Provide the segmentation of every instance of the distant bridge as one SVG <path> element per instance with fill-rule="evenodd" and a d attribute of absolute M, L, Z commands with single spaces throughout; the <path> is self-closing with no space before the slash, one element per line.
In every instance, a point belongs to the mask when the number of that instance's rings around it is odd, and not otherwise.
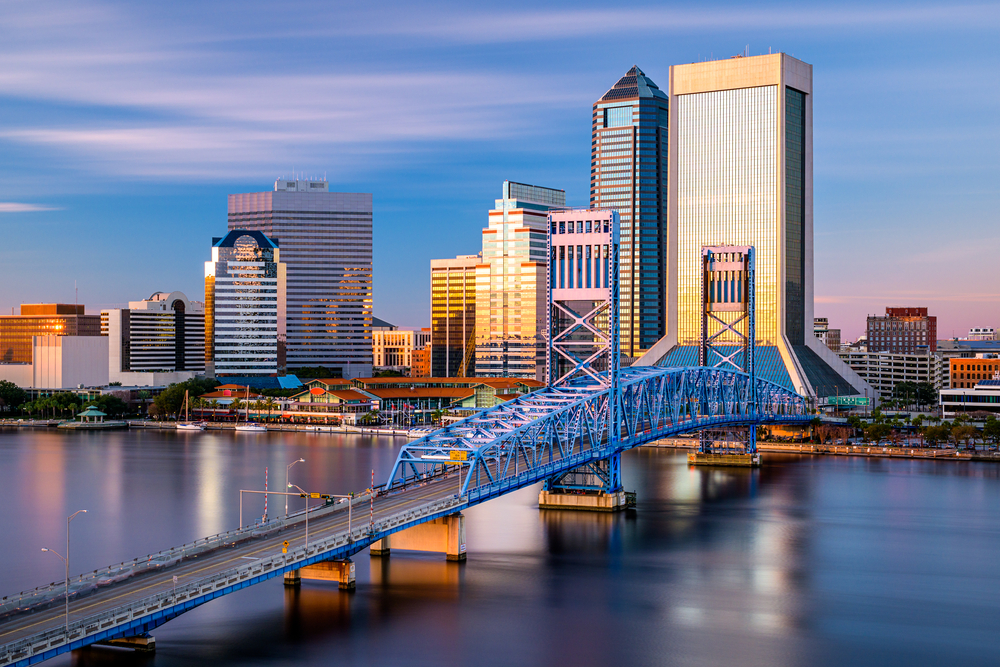
<path fill-rule="evenodd" d="M 0 665 L 31 665 L 77 648 L 123 638 L 141 638 L 160 625 L 207 601 L 320 562 L 346 559 L 389 535 L 454 513 L 501 495 L 584 468 L 592 471 L 605 489 L 620 489 L 620 452 L 662 438 L 708 428 L 806 423 L 811 419 L 805 399 L 775 384 L 737 372 L 715 368 L 642 368 L 621 369 L 619 385 L 612 389 L 595 382 L 550 387 L 484 411 L 403 446 L 387 482 L 373 494 L 310 511 L 307 541 L 304 513 L 225 533 L 70 580 L 73 603 L 67 629 L 62 608 L 64 585 L 56 584 L 0 599 Z M 373 520 L 367 520 L 370 501 L 374 508 Z"/>

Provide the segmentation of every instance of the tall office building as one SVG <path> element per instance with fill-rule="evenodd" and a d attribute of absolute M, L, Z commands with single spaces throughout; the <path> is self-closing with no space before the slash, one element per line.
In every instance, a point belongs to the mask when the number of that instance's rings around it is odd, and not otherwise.
<path fill-rule="evenodd" d="M 205 372 L 205 311 L 203 303 L 189 300 L 182 292 L 157 292 L 145 300 L 130 302 L 128 309 L 107 309 L 101 311 L 101 335 L 109 337 L 109 381 L 135 386 L 159 384 L 182 381 Z"/>
<path fill-rule="evenodd" d="M 653 346 L 666 332 L 666 285 L 668 138 L 668 97 L 638 67 L 634 66 L 593 105 L 591 189 L 590 204 L 592 209 L 610 209 L 618 211 L 621 223 L 620 268 L 620 291 L 621 353 L 627 357 L 636 358 Z"/>
<path fill-rule="evenodd" d="M 565 207 L 565 191 L 504 181 L 502 199 L 495 200 L 495 208 L 490 211 L 488 227 L 483 230 L 483 261 L 477 268 L 477 282 L 475 371 L 477 377 L 502 377 L 543 379 L 545 372 L 545 333 L 548 296 L 546 289 L 548 210 Z"/>
<path fill-rule="evenodd" d="M 869 386 L 811 333 L 813 314 L 812 66 L 782 53 L 674 66 L 670 68 L 668 289 L 667 334 L 639 363 L 696 365 L 702 315 L 702 247 L 709 245 L 753 245 L 756 249 L 756 367 L 758 375 L 808 396 L 860 395 Z"/>
<path fill-rule="evenodd" d="M 466 377 L 475 375 L 476 279 L 476 268 L 481 262 L 481 255 L 465 255 L 450 259 L 431 260 L 431 308 L 430 361 L 429 376 L 434 377 Z"/>
<path fill-rule="evenodd" d="M 286 334 L 286 267 L 281 261 L 277 240 L 270 239 L 258 230 L 232 230 L 223 238 L 213 238 L 212 260 L 205 263 L 205 350 L 206 370 L 216 376 L 276 376 L 282 364 L 281 353 Z"/>
<path fill-rule="evenodd" d="M 372 369 L 372 216 L 372 194 L 330 192 L 327 181 L 277 180 L 273 191 L 230 195 L 228 209 L 229 229 L 257 230 L 280 242 L 282 260 L 287 266 L 287 367 L 290 372 L 297 368 L 320 366 L 340 370 L 344 377 L 370 376 Z"/>
<path fill-rule="evenodd" d="M 0 363 L 15 364 L 32 364 L 33 336 L 84 336 L 91 337 L 100 335 L 100 315 L 85 315 L 85 305 L 67 304 L 21 304 L 19 315 L 0 315 Z"/>

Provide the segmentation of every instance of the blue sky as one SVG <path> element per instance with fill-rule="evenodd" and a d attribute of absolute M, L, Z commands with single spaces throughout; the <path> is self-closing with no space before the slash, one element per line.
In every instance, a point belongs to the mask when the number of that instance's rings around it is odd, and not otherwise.
<path fill-rule="evenodd" d="M 665 90 L 669 65 L 734 55 L 783 50 L 814 65 L 816 311 L 853 339 L 863 328 L 865 315 L 892 305 L 928 305 L 938 316 L 942 338 L 978 326 L 1000 326 L 998 283 L 1000 184 L 1000 5 L 912 3 L 665 3 L 634 5 L 520 2 L 475 3 L 185 2 L 157 3 L 2 0 L 0 12 L 0 313 L 22 302 L 73 301 L 73 282 L 91 311 L 140 299 L 155 291 L 179 289 L 198 299 L 211 238 L 226 229 L 226 194 L 270 189 L 278 176 L 328 177 L 332 189 L 375 194 L 375 315 L 402 325 L 428 325 L 429 259 L 478 252 L 486 214 L 507 179 L 566 189 L 569 203 L 584 205 L 588 195 L 591 104 L 635 63 Z"/>

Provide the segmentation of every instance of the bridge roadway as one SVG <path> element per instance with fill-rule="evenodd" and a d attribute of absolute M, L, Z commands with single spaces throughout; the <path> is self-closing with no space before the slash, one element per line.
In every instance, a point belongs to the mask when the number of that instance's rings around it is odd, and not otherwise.
<path fill-rule="evenodd" d="M 282 555 L 283 541 L 289 541 L 289 553 L 305 546 L 305 516 L 300 511 L 297 522 L 276 532 L 220 548 L 203 555 L 101 587 L 87 596 L 70 601 L 70 623 L 114 611 L 128 604 L 158 594 L 168 594 L 176 588 L 172 577 L 178 577 L 177 587 L 189 587 L 201 581 L 211 581 L 222 574 L 275 555 Z M 46 632 L 63 628 L 65 623 L 64 607 L 60 596 L 56 604 L 40 611 L 16 614 L 0 621 L 0 664 L 31 664 L 55 655 L 37 656 L 37 660 L 18 660 L 8 649 L 11 645 Z M 433 502 L 455 497 L 459 487 L 457 475 L 452 474 L 393 494 L 376 497 L 374 501 L 374 519 L 376 524 L 403 512 L 416 510 Z M 324 515 L 318 515 L 319 507 L 310 510 L 308 530 L 309 545 L 318 545 L 328 539 L 348 535 L 348 513 L 346 504 Z M 356 501 L 352 509 L 352 527 L 355 535 L 367 530 L 370 522 L 370 504 L 366 496 L 363 502 Z M 354 553 L 368 546 L 375 536 L 356 540 L 353 546 Z M 55 590 L 61 592 L 63 587 L 57 584 Z M 310 562 L 324 558 L 311 558 Z"/>

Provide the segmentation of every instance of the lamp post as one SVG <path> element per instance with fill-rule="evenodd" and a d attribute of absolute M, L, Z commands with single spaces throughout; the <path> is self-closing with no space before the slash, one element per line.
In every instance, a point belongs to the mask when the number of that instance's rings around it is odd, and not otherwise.
<path fill-rule="evenodd" d="M 297 485 L 292 484 L 288 484 L 287 488 L 295 488 L 305 497 L 305 547 L 308 548 L 308 512 L 309 510 L 308 505 L 310 494 Z M 287 495 L 286 497 L 286 503 L 287 501 Z"/>
<path fill-rule="evenodd" d="M 67 635 L 69 630 L 69 602 L 68 598 L 69 590 L 69 566 L 70 544 L 70 523 L 78 514 L 88 512 L 84 509 L 76 512 L 67 518 L 66 543 L 65 557 L 61 555 L 53 550 L 44 547 L 40 551 L 52 553 L 64 561 L 65 568 L 65 627 Z"/>
<path fill-rule="evenodd" d="M 296 464 L 302 462 L 306 461 L 302 458 L 294 461 L 286 466 L 286 488 L 289 488 L 289 478 L 290 468 Z M 286 494 L 285 499 L 285 516 L 287 519 L 288 513 L 288 497 Z"/>

